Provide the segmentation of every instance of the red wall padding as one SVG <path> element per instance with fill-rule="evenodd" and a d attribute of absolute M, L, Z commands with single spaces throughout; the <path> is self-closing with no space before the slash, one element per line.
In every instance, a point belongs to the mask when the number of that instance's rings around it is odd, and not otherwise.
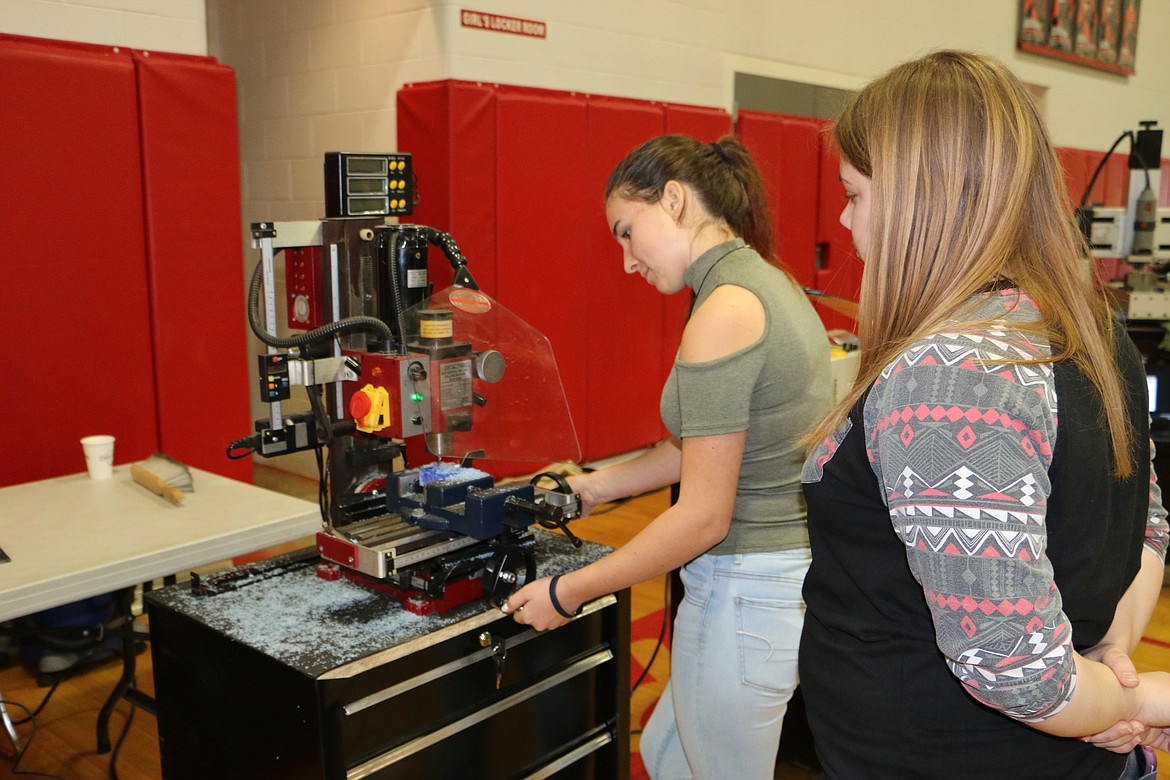
<path fill-rule="evenodd" d="M 549 338 L 556 355 L 585 460 L 595 460 L 650 445 L 664 434 L 657 411 L 660 386 L 673 360 L 691 302 L 687 293 L 665 297 L 621 269 L 621 252 L 604 221 L 603 184 L 616 163 L 639 142 L 663 133 L 685 133 L 710 142 L 732 130 L 729 114 L 720 109 L 467 82 L 447 81 L 407 86 L 398 93 L 399 150 L 413 154 L 420 198 L 414 220 L 451 231 L 470 260 L 472 273 L 485 291 Z M 825 120 L 741 111 L 735 129 L 761 167 L 768 188 L 780 255 L 801 284 L 853 302 L 858 299 L 863 266 L 839 217 L 844 205 L 838 161 L 824 140 Z M 1091 194 L 1090 201 L 1120 206 L 1129 186 L 1124 154 L 1106 164 Z M 1102 153 L 1059 149 L 1072 198 L 1078 201 Z M 818 303 L 817 308 L 827 328 L 856 332 L 857 322 Z M 450 283 L 450 273 L 440 260 L 432 263 L 432 277 L 439 289 Z M 1170 202 L 1170 166 L 1163 160 L 1162 202 Z"/>
<path fill-rule="evenodd" d="M 0 485 L 10 485 L 80 471 L 85 469 L 79 437 L 98 432 L 117 436 L 115 459 L 120 463 L 149 456 L 156 447 L 155 404 L 144 245 L 138 120 L 134 68 L 131 59 L 106 48 L 52 45 L 38 40 L 0 36 L 0 91 L 5 105 L 0 126 L 0 232 L 2 236 L 0 327 L 5 331 L 5 369 L 2 380 L 6 431 Z"/>
<path fill-rule="evenodd" d="M 765 181 L 779 257 L 800 283 L 806 287 L 813 286 L 815 271 L 818 193 L 815 184 L 818 179 L 819 147 L 819 124 L 817 120 L 744 110 L 739 113 L 736 127 L 737 133 L 760 167 Z"/>
<path fill-rule="evenodd" d="M 622 254 L 604 215 L 604 190 L 610 171 L 639 143 L 664 132 L 663 108 L 640 101 L 598 97 L 588 101 L 588 165 L 580 187 L 587 200 L 580 230 L 588 237 L 586 265 L 578 276 L 590 302 L 589 327 L 579 348 L 586 359 L 587 412 L 577 425 L 588 457 L 602 457 L 648 445 L 662 438 L 664 430 L 656 410 L 664 374 L 662 355 L 673 355 L 679 339 L 670 340 L 666 333 L 666 305 L 677 297 L 686 305 L 686 296 L 665 297 L 638 276 L 624 273 Z"/>
<path fill-rule="evenodd" d="M 116 463 L 139 461 L 159 449 L 190 464 L 240 479 L 251 479 L 251 461 L 229 461 L 223 454 L 229 441 L 250 432 L 245 348 L 234 79 L 210 58 L 143 54 L 109 47 L 0 35 L 0 91 L 6 96 L 1 128 L 0 226 L 6 236 L 0 273 L 6 304 L 0 308 L 0 321 L 10 334 L 7 357 L 22 370 L 5 372 L 3 398 L 11 413 L 9 445 L 0 472 L 0 486 L 84 471 L 79 436 L 98 432 L 116 435 Z"/>
<path fill-rule="evenodd" d="M 861 265 L 855 254 L 849 233 L 840 226 L 838 219 L 843 202 L 837 160 L 825 151 L 824 120 L 745 110 L 739 113 L 736 130 L 758 163 L 766 182 L 780 257 L 801 285 L 855 301 L 859 293 Z M 817 308 L 827 328 L 838 328 L 856 332 L 856 322 L 817 303 Z"/>
<path fill-rule="evenodd" d="M 437 82 L 410 87 L 411 99 L 398 101 L 399 149 L 412 154 L 414 170 L 427 172 L 418 178 L 418 202 L 410 221 L 450 232 L 471 263 L 469 269 L 479 285 L 494 296 L 495 287 L 497 215 L 494 207 L 497 189 L 496 126 L 495 94 L 492 86 L 466 82 Z M 430 264 L 430 276 L 436 291 L 450 286 L 454 275 L 450 265 L 436 252 L 435 261 Z M 402 142 L 403 136 L 419 139 L 408 146 Z"/>
<path fill-rule="evenodd" d="M 234 71 L 208 58 L 136 53 L 152 315 L 160 450 L 187 464 L 245 481 L 252 480 L 252 459 L 228 460 L 224 453 L 229 442 L 251 431 L 250 389 L 246 372 L 235 368 L 247 366 L 245 297 L 241 289 L 242 257 L 237 122 Z"/>
<path fill-rule="evenodd" d="M 420 198 L 413 220 L 450 231 L 469 259 L 470 270 L 483 290 L 550 339 L 585 460 L 594 460 L 652 444 L 664 434 L 657 412 L 659 389 L 675 352 L 689 306 L 689 295 L 664 298 L 640 279 L 623 273 L 620 249 L 605 223 L 603 193 L 610 169 L 638 143 L 665 132 L 684 132 L 711 141 L 731 130 L 728 114 L 719 110 L 527 88 L 447 81 L 407 86 L 398 95 L 399 150 L 413 154 Z M 441 260 L 431 262 L 432 279 L 440 289 L 450 281 Z"/>
<path fill-rule="evenodd" d="M 579 239 L 584 223 L 597 217 L 597 197 L 590 197 L 583 183 L 588 172 L 586 104 L 584 98 L 566 93 L 499 87 L 496 96 L 497 127 L 496 150 L 497 171 L 496 216 L 496 298 L 551 341 L 571 412 L 580 431 L 587 412 L 587 357 L 584 349 L 592 322 L 586 276 L 590 258 L 587 244 Z"/>

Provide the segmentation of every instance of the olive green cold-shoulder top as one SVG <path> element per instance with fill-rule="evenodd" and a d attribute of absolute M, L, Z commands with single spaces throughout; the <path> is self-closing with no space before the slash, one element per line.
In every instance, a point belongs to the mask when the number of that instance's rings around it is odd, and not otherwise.
<path fill-rule="evenodd" d="M 679 438 L 747 431 L 730 529 L 725 539 L 708 552 L 719 554 L 773 551 L 808 546 L 801 473 L 805 452 L 797 440 L 829 411 L 832 393 L 829 343 L 819 318 L 803 291 L 781 271 L 770 264 L 740 239 L 715 246 L 693 261 L 684 278 L 695 294 L 694 312 L 719 285 L 732 284 L 751 291 L 765 308 L 766 322 L 764 334 L 756 343 L 710 362 L 688 363 L 677 357 L 662 391 L 660 410 L 666 429 Z"/>

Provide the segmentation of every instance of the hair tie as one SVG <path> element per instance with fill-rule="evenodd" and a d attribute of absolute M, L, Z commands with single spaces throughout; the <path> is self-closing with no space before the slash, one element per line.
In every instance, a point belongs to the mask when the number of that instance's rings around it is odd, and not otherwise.
<path fill-rule="evenodd" d="M 731 157 L 723 147 L 717 142 L 712 142 L 710 146 L 721 160 L 727 163 L 731 163 L 732 161 Z"/>
<path fill-rule="evenodd" d="M 575 613 L 569 613 L 560 603 L 556 595 L 556 586 L 561 575 L 555 575 L 550 579 L 549 586 L 549 591 L 550 601 L 556 612 L 563 617 L 570 619 L 580 614 L 584 606 L 584 603 L 579 607 Z"/>

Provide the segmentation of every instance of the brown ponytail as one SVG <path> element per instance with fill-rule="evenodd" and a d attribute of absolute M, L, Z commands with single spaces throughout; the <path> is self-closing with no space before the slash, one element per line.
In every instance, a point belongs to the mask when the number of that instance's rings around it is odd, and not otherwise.
<path fill-rule="evenodd" d="M 779 265 L 763 179 L 758 167 L 743 144 L 732 135 L 724 136 L 715 143 L 707 144 L 685 135 L 664 135 L 646 141 L 627 155 L 611 173 L 605 189 L 606 199 L 615 193 L 623 197 L 653 203 L 660 201 L 666 182 L 674 180 L 687 185 L 694 191 L 709 214 L 724 220 L 735 234 L 743 239 L 768 261 Z"/>

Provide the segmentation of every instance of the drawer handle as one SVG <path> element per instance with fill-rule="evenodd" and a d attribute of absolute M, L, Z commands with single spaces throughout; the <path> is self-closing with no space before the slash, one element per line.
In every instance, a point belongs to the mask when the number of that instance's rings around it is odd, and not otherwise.
<path fill-rule="evenodd" d="M 607 730 L 579 746 L 575 749 L 546 765 L 532 774 L 526 776 L 523 780 L 544 780 L 564 768 L 569 766 L 578 760 L 598 750 L 614 741 L 612 734 Z"/>
<path fill-rule="evenodd" d="M 511 616 L 505 615 L 497 609 L 489 608 L 467 619 L 444 627 L 418 638 L 410 640 L 326 671 L 316 678 L 320 681 L 351 678 L 468 632 L 501 620 L 512 620 Z M 609 594 L 587 604 L 582 611 L 581 618 L 618 603 L 615 595 Z"/>
<path fill-rule="evenodd" d="M 358 765 L 347 771 L 346 780 L 361 780 L 401 760 L 531 698 L 564 682 L 612 660 L 614 656 L 612 651 L 606 648 L 578 661 L 553 675 L 448 725 L 397 747 Z"/>
<path fill-rule="evenodd" d="M 467 666 L 471 665 L 491 656 L 493 652 L 493 647 L 487 647 L 456 660 L 442 665 L 397 684 L 351 702 L 343 707 L 343 713 L 348 717 L 393 698 L 415 688 L 441 678 Z M 538 632 L 531 629 L 508 640 L 508 647 L 513 648 L 537 636 Z"/>

